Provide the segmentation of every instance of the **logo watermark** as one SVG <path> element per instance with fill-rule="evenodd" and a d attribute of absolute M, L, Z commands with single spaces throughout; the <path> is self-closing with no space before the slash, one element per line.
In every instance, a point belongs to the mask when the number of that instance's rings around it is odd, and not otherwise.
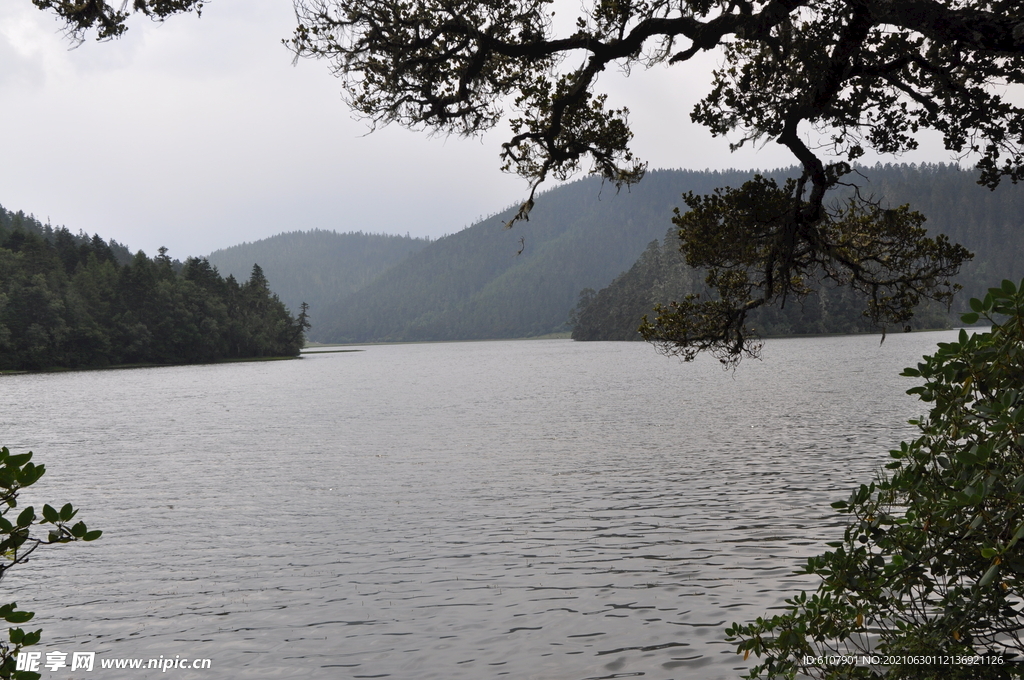
<path fill-rule="evenodd" d="M 63 652 L 56 650 L 44 653 L 37 651 L 19 652 L 16 658 L 16 671 L 39 672 L 42 668 L 54 672 L 66 669 L 73 671 L 93 671 L 96 667 L 96 652 Z M 172 658 L 161 655 L 159 658 L 105 658 L 99 660 L 98 669 L 127 669 L 168 671 L 182 669 L 210 669 L 212 665 L 211 659 L 196 659 L 182 658 L 179 654 Z"/>

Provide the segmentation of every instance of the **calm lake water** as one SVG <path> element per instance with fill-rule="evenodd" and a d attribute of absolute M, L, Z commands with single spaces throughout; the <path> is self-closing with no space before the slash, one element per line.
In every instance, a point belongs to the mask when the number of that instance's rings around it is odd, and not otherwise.
<path fill-rule="evenodd" d="M 746 361 L 732 374 L 711 360 L 682 365 L 641 343 L 574 343 L 562 340 L 371 346 L 357 352 L 310 355 L 295 361 L 0 377 L 0 442 L 18 452 L 31 449 L 49 470 L 30 500 L 75 504 L 91 527 L 106 531 L 98 542 L 46 550 L 2 581 L 3 597 L 38 613 L 33 626 L 45 629 L 40 651 L 97 651 L 97 670 L 73 677 L 490 679 L 584 680 L 637 677 L 653 680 L 737 677 L 745 665 L 724 640 L 724 626 L 763 614 L 809 583 L 790 573 L 842 530 L 828 506 L 887 462 L 887 451 L 913 432 L 906 421 L 924 410 L 903 392 L 914 383 L 897 375 L 952 334 L 877 335 L 768 341 L 762 361 Z M 209 671 L 103 671 L 100 658 L 211 658 Z"/>

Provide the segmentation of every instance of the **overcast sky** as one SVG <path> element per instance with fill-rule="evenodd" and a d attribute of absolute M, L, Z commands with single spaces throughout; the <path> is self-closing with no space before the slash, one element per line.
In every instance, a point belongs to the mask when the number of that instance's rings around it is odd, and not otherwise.
<path fill-rule="evenodd" d="M 212 0 L 199 17 L 176 16 L 160 26 L 136 16 L 124 38 L 106 44 L 90 41 L 72 50 L 57 21 L 25 0 L 0 2 L 0 206 L 34 214 L 42 220 L 111 238 L 152 255 L 163 244 L 173 257 L 183 258 L 282 232 L 316 228 L 440 237 L 525 198 L 525 182 L 499 171 L 500 132 L 479 139 L 435 138 L 394 127 L 368 134 L 367 123 L 354 119 L 340 98 L 340 86 L 322 62 L 302 61 L 295 65 L 280 40 L 289 37 L 295 20 L 290 0 Z M 689 108 L 707 91 L 713 55 L 693 65 L 603 76 L 600 86 L 611 94 L 611 106 L 629 106 L 635 133 L 634 150 L 654 168 L 773 168 L 794 162 L 778 145 L 730 154 L 726 142 L 689 123 Z M 933 143 L 903 161 L 949 161 L 950 155 Z"/>

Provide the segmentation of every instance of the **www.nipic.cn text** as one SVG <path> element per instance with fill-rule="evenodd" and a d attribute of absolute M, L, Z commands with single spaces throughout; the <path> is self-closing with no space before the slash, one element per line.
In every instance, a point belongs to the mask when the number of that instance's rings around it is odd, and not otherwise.
<path fill-rule="evenodd" d="M 93 671 L 96 666 L 96 652 L 61 652 L 56 650 L 51 652 L 19 652 L 16 659 L 16 670 L 38 672 L 42 669 L 57 671 L 67 669 L 71 671 Z M 211 669 L 211 659 L 197 659 L 181 658 L 179 654 L 172 658 L 162 656 L 158 658 L 143 659 L 135 658 L 122 658 L 100 659 L 98 665 L 100 669 L 145 669 L 165 671 L 179 669 Z"/>

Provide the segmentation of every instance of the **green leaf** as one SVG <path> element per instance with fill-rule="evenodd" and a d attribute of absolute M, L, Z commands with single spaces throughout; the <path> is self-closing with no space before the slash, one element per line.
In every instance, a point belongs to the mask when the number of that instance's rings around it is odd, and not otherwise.
<path fill-rule="evenodd" d="M 83 538 L 87 532 L 87 528 L 85 523 L 80 521 L 71 527 L 71 532 L 74 537 L 79 538 Z"/>
<path fill-rule="evenodd" d="M 989 288 L 985 298 L 985 301 L 988 306 L 998 311 L 996 300 L 1002 300 L 1007 297 L 1001 288 Z"/>
<path fill-rule="evenodd" d="M 977 322 L 980 318 L 979 314 L 975 312 L 967 313 L 961 315 L 961 321 L 966 324 L 973 324 Z"/>
<path fill-rule="evenodd" d="M 103 534 L 102 530 L 95 530 L 85 533 L 82 537 L 82 539 L 87 542 L 95 540 L 99 538 Z"/>
<path fill-rule="evenodd" d="M 1003 280 L 1001 284 L 1001 288 L 1004 293 L 1011 296 L 1016 294 L 1017 290 L 1015 285 L 1012 281 L 1008 280 Z"/>
<path fill-rule="evenodd" d="M 999 571 L 999 564 L 992 564 L 989 568 L 978 582 L 978 587 L 984 587 L 989 585 L 995 578 Z"/>
<path fill-rule="evenodd" d="M 18 482 L 22 487 L 27 487 L 32 485 L 40 479 L 45 472 L 44 466 L 36 466 L 32 463 L 28 463 L 17 476 Z"/>
<path fill-rule="evenodd" d="M 34 617 L 34 613 L 25 611 L 15 611 L 5 615 L 3 618 L 10 623 L 19 624 L 24 623 L 30 620 Z"/>
<path fill-rule="evenodd" d="M 48 504 L 43 505 L 43 516 L 45 522 L 56 523 L 59 519 L 59 514 L 57 510 Z"/>
<path fill-rule="evenodd" d="M 17 519 L 17 527 L 27 527 L 34 521 L 35 517 L 34 509 L 31 506 L 24 509 L 19 515 Z"/>
<path fill-rule="evenodd" d="M 969 299 L 969 305 L 972 311 L 976 313 L 980 313 L 984 311 L 985 307 L 984 303 L 980 299 L 974 298 Z"/>
<path fill-rule="evenodd" d="M 974 453 L 978 446 L 975 446 L 970 449 L 966 449 L 957 451 L 955 456 L 958 462 L 967 466 L 972 466 L 977 462 L 977 458 Z"/>
<path fill-rule="evenodd" d="M 20 468 L 31 460 L 33 453 L 29 452 L 24 454 L 14 455 L 9 456 L 6 460 L 6 465 L 9 467 L 15 467 Z"/>
<path fill-rule="evenodd" d="M 67 503 L 61 508 L 60 513 L 60 520 L 66 522 L 73 518 L 76 513 L 71 503 Z"/>

